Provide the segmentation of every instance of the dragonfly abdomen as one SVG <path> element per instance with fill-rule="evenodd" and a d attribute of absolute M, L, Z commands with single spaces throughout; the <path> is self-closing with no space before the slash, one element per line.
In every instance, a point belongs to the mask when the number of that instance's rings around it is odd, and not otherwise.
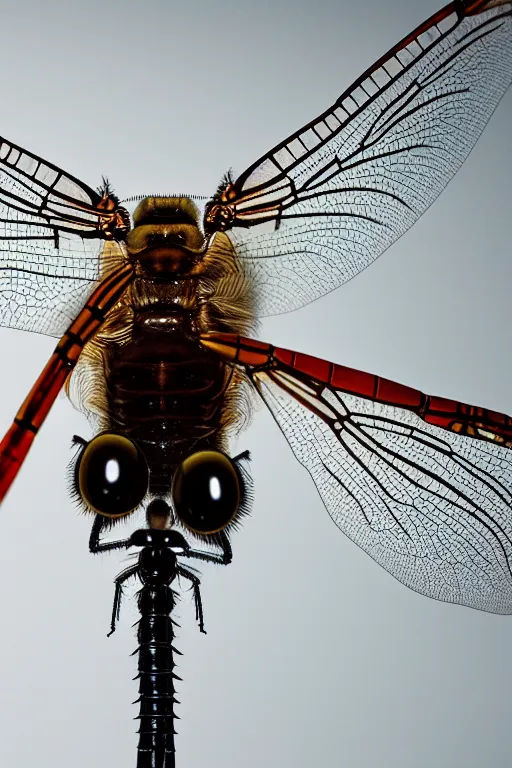
<path fill-rule="evenodd" d="M 156 581 L 169 582 L 175 577 L 175 558 L 171 559 L 169 570 L 157 562 L 152 575 L 147 574 L 153 583 L 144 583 L 138 597 L 138 604 L 141 615 L 138 627 L 138 646 L 139 714 L 138 718 L 140 722 L 137 768 L 174 768 L 174 719 L 175 691 L 174 654 L 179 652 L 173 647 L 174 635 L 174 623 L 171 616 L 175 603 L 175 595 L 169 583 L 155 583 Z M 141 552 L 141 556 L 160 560 L 165 551 L 146 548 Z M 139 572 L 141 579 L 146 579 L 142 568 Z"/>

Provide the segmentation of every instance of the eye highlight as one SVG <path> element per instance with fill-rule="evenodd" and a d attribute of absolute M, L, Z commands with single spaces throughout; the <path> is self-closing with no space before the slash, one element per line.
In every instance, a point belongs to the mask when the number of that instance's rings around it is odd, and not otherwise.
<path fill-rule="evenodd" d="M 217 533 L 227 527 L 237 515 L 243 493 L 241 477 L 233 462 L 223 453 L 216 451 L 200 451 L 185 459 L 178 467 L 173 478 L 172 493 L 176 513 L 181 523 L 193 532 L 200 535 L 209 535 Z"/>
<path fill-rule="evenodd" d="M 106 432 L 97 436 L 87 444 L 78 459 L 75 469 L 75 484 L 84 503 L 95 512 L 111 518 L 121 517 L 130 513 L 139 505 L 147 492 L 149 480 L 149 471 L 144 455 L 135 443 L 125 436 L 112 432 Z"/>

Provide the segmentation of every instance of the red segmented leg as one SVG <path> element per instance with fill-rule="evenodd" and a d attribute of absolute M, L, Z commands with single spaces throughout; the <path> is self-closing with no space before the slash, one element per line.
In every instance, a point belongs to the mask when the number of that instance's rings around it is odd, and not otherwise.
<path fill-rule="evenodd" d="M 62 387 L 76 364 L 84 346 L 98 330 L 103 323 L 107 314 L 116 304 L 132 280 L 134 275 L 132 264 L 126 263 L 115 270 L 101 282 L 59 342 L 48 362 L 17 413 L 12 425 L 0 443 L 0 502 L 2 501 L 22 464 L 36 435 Z"/>
<path fill-rule="evenodd" d="M 332 363 L 307 355 L 280 348 L 233 334 L 209 333 L 201 337 L 202 344 L 231 362 L 246 366 L 257 376 L 258 371 L 281 372 L 295 375 L 303 381 L 312 380 L 323 383 L 336 390 L 414 412 L 427 423 L 452 431 L 479 439 L 491 441 L 507 447 L 512 447 L 512 418 L 501 413 L 440 397 L 426 395 L 418 390 L 391 381 L 384 378 Z M 279 383 L 276 377 L 272 376 L 274 382 Z"/>

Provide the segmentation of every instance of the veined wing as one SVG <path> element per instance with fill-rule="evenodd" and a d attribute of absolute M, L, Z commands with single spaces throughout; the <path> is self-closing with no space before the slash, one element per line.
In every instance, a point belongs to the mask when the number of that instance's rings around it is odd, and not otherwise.
<path fill-rule="evenodd" d="M 117 249 L 122 256 L 121 247 L 117 245 L 117 238 L 124 236 L 129 226 L 128 215 L 106 185 L 100 194 L 53 165 L 5 140 L 0 138 L 0 325 L 57 336 L 61 336 L 83 306 L 105 266 L 99 259 L 105 240 L 110 241 L 110 256 L 113 260 Z"/>
<path fill-rule="evenodd" d="M 238 254 L 256 285 L 258 314 L 269 315 L 296 309 L 331 291 L 355 276 L 398 239 L 429 207 L 463 163 L 512 80 L 512 3 L 502 0 L 457 0 L 436 13 L 367 70 L 330 108 L 257 161 L 232 183 L 229 179 L 206 208 L 206 231 L 245 227 L 230 233 Z M 265 232 L 253 227 L 266 223 Z"/>
<path fill-rule="evenodd" d="M 329 514 L 340 529 L 402 583 L 427 596 L 496 613 L 512 613 L 512 420 L 509 416 L 442 398 L 427 396 L 414 389 L 369 374 L 230 334 L 207 334 L 202 343 L 233 362 L 244 366 L 301 464 L 310 472 Z"/>

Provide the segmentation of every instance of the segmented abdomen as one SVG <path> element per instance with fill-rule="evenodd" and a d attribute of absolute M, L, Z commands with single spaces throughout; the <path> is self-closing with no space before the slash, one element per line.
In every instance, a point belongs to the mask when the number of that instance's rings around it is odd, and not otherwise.
<path fill-rule="evenodd" d="M 170 614 L 175 606 L 175 596 L 169 585 L 144 585 L 138 596 L 138 603 L 141 616 L 138 627 L 138 662 L 139 696 L 140 709 L 138 718 L 140 722 L 137 768 L 174 768 L 175 764 L 174 727 L 175 681 L 174 668 L 174 653 L 178 653 L 173 646 L 174 634 L 174 624 Z"/>

